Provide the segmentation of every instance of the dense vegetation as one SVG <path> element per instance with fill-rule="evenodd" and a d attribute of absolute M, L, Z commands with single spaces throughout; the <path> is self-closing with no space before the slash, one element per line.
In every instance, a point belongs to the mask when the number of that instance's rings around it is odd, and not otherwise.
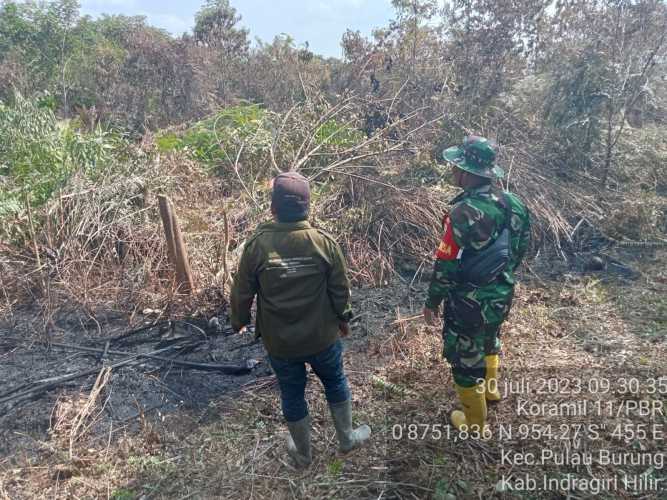
<path fill-rule="evenodd" d="M 267 180 L 279 170 L 299 169 L 315 181 L 315 215 L 319 222 L 344 238 L 353 262 L 377 255 L 379 274 L 398 260 L 426 260 L 445 196 L 424 186 L 447 190 L 436 158 L 442 146 L 456 143 L 468 132 L 494 137 L 501 145 L 501 161 L 509 175 L 506 182 L 527 199 L 536 218 L 536 248 L 547 240 L 559 250 L 572 244 L 571 235 L 583 221 L 611 238 L 644 240 L 658 237 L 667 222 L 664 194 L 667 190 L 667 142 L 663 133 L 667 117 L 667 6 L 659 0 L 460 1 L 394 0 L 395 18 L 388 26 L 377 28 L 369 39 L 351 30 L 342 35 L 343 59 L 323 58 L 285 36 L 253 45 L 229 0 L 207 0 L 197 13 L 192 32 L 176 37 L 147 24 L 145 18 L 124 16 L 80 17 L 78 1 L 20 2 L 4 0 L 0 14 L 0 233 L 15 250 L 25 244 L 38 262 L 42 253 L 68 247 L 64 235 L 84 235 L 82 224 L 73 232 L 58 230 L 72 212 L 61 200 L 83 200 L 69 195 L 132 179 L 147 208 L 151 191 L 171 192 L 178 167 L 164 167 L 188 162 L 216 187 L 239 235 L 230 239 L 230 250 L 265 212 Z M 191 226 L 218 231 L 224 223 L 217 219 Z M 127 228 L 102 241 L 111 251 L 115 240 L 123 241 Z M 106 214 L 108 230 L 113 216 L 143 222 L 115 211 Z M 131 210 L 122 189 L 114 202 Z M 400 216 L 392 212 L 398 203 L 410 205 Z M 386 237 L 391 254 L 378 251 Z M 364 281 L 383 282 L 361 270 Z"/>
<path fill-rule="evenodd" d="M 0 411 L 0 498 L 437 498 L 589 498 L 587 491 L 506 492 L 500 475 L 594 478 L 630 473 L 666 481 L 664 467 L 501 463 L 503 451 L 540 453 L 551 445 L 543 437 L 476 443 L 435 438 L 395 439 L 396 424 L 443 425 L 457 398 L 442 356 L 442 336 L 421 321 L 421 311 L 444 210 L 457 190 L 449 183 L 438 153 L 473 132 L 498 140 L 505 186 L 522 196 L 532 211 L 534 236 L 528 262 L 523 266 L 512 312 L 505 326 L 502 376 L 518 385 L 520 378 L 571 381 L 665 380 L 667 178 L 667 5 L 658 0 L 392 0 L 395 18 L 368 37 L 350 30 L 341 35 L 342 58 L 324 58 L 285 35 L 255 44 L 229 0 L 205 0 L 189 33 L 174 37 L 138 16 L 81 17 L 77 0 L 29 1 L 0 0 L 0 376 L 5 380 Z M 310 391 L 316 461 L 307 471 L 293 471 L 284 459 L 284 427 L 275 380 L 258 364 L 255 380 L 220 398 L 217 391 L 229 389 L 205 376 L 192 383 L 171 362 L 164 371 L 141 359 L 111 368 L 108 356 L 119 346 L 114 356 L 203 336 L 201 355 L 216 362 L 239 360 L 263 349 L 249 338 L 219 335 L 225 314 L 228 285 L 244 241 L 257 224 L 269 218 L 269 181 L 276 172 L 296 169 L 311 179 L 313 222 L 334 234 L 343 247 L 353 284 L 354 332 L 346 341 L 346 362 L 358 419 L 374 427 L 370 445 L 352 456 L 336 456 L 324 395 Z M 664 440 L 615 436 L 610 424 L 652 426 L 665 416 L 627 412 L 609 419 L 586 418 L 585 423 L 607 422 L 601 440 L 558 439 L 558 451 L 602 446 L 616 453 L 639 451 L 664 456 Z M 156 197 L 165 193 L 173 203 L 194 274 L 195 290 L 189 295 L 176 293 Z M 577 418 L 527 418 L 514 410 L 520 394 L 489 410 L 491 425 L 576 424 Z M 641 394 L 589 391 L 590 405 L 667 402 L 641 381 Z M 21 389 L 76 371 L 82 359 L 100 373 L 36 396 Z M 533 401 L 552 404 L 576 401 L 574 392 L 534 393 Z M 600 493 L 606 498 L 654 497 L 623 485 L 618 491 Z M 175 407 L 147 406 L 164 389 L 181 402 Z M 69 355 L 59 348 L 89 342 L 95 348 Z M 185 391 L 204 406 L 182 407 Z"/>

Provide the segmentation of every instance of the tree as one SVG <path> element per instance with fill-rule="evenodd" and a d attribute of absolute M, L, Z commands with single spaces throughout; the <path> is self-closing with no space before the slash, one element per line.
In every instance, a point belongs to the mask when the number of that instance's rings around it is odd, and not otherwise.
<path fill-rule="evenodd" d="M 483 111 L 495 98 L 510 90 L 513 83 L 526 74 L 531 56 L 536 47 L 539 22 L 551 0 L 453 0 L 446 5 L 445 13 L 449 55 L 452 59 L 456 82 L 456 93 L 463 104 L 468 116 L 466 121 L 474 120 L 475 110 Z"/>
<path fill-rule="evenodd" d="M 227 0 L 207 0 L 195 17 L 195 22 L 193 42 L 200 49 L 202 58 L 212 78 L 211 84 L 216 98 L 219 103 L 230 103 L 236 98 L 237 90 L 241 82 L 244 66 L 247 60 L 250 43 L 248 39 L 248 30 L 238 27 L 241 18 Z"/>
<path fill-rule="evenodd" d="M 194 38 L 196 42 L 222 51 L 226 55 L 243 55 L 247 53 L 249 47 L 248 30 L 236 27 L 241 19 L 234 8 L 230 6 L 229 0 L 208 0 L 195 16 Z"/>
<path fill-rule="evenodd" d="M 418 51 L 420 39 L 424 33 L 423 26 L 431 20 L 438 10 L 438 0 L 392 0 L 392 5 L 396 11 L 397 17 L 393 25 L 398 28 L 400 32 L 400 36 L 406 43 L 404 44 L 408 50 L 410 63 L 410 69 L 414 73 L 418 55 Z"/>
<path fill-rule="evenodd" d="M 69 58 L 77 46 L 77 37 L 72 35 L 79 18 L 79 5 L 77 0 L 57 0 L 47 3 L 33 3 L 4 2 L 0 11 L 0 64 L 14 64 L 13 71 L 23 69 L 25 81 L 19 90 L 25 93 L 32 93 L 38 90 L 49 92 L 59 96 L 64 113 L 68 113 L 68 83 L 65 78 Z M 6 85 L 13 86 L 18 82 L 10 76 Z M 12 90 L 6 88 L 0 93 L 11 96 Z"/>
<path fill-rule="evenodd" d="M 544 66 L 551 75 L 553 83 L 545 103 L 547 123 L 554 128 L 555 142 L 564 148 L 560 157 L 565 164 L 579 158 L 584 168 L 596 167 L 600 188 L 606 186 L 617 152 L 617 146 L 626 129 L 628 116 L 642 96 L 650 95 L 655 84 L 657 63 L 666 56 L 667 10 L 663 2 L 656 0 L 609 0 L 593 3 L 576 0 L 559 1 L 554 17 L 554 29 L 550 37 L 554 41 L 544 56 Z"/>

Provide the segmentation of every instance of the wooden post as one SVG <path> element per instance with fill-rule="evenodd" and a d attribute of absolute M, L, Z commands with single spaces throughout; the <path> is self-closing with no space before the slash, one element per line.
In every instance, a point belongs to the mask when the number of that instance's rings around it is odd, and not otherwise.
<path fill-rule="evenodd" d="M 192 292 L 194 288 L 194 283 L 190 266 L 187 252 L 173 207 L 172 202 L 165 195 L 158 195 L 159 208 L 165 233 L 169 260 L 175 271 L 177 287 L 177 291 L 188 294 Z"/>

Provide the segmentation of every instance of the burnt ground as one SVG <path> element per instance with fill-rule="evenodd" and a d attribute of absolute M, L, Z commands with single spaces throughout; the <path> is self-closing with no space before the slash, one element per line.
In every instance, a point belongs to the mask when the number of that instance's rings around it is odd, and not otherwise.
<path fill-rule="evenodd" d="M 0 327 L 0 456 L 9 456 L 18 447 L 24 450 L 46 436 L 54 423 L 54 408 L 60 400 L 75 397 L 86 397 L 93 387 L 100 371 L 105 367 L 113 367 L 98 399 L 105 409 L 96 417 L 93 432 L 107 432 L 112 423 L 116 428 L 137 427 L 140 419 L 160 419 L 163 414 L 185 409 L 196 411 L 206 408 L 209 403 L 254 381 L 271 374 L 261 342 L 256 341 L 252 332 L 230 336 L 224 329 L 212 328 L 204 321 L 150 321 L 132 330 L 119 314 L 101 313 L 94 320 L 80 312 L 61 312 L 54 320 L 55 331 L 45 343 L 36 339 L 34 315 L 27 311 L 15 313 L 15 324 Z M 67 375 L 80 373 L 86 375 L 61 382 L 52 380 Z M 159 360 L 144 355 L 161 356 Z"/>
<path fill-rule="evenodd" d="M 20 449 L 23 457 L 38 457 L 58 425 L 58 413 L 63 406 L 71 406 L 66 419 L 73 420 L 92 392 L 99 373 L 106 367 L 111 367 L 110 376 L 94 403 L 103 410 L 98 414 L 86 416 L 92 422 L 86 439 L 108 439 L 109 432 L 140 433 L 148 425 L 158 425 L 167 415 L 185 412 L 204 422 L 211 418 L 206 409 L 225 398 L 232 399 L 247 387 L 274 385 L 275 381 L 262 343 L 256 338 L 252 329 L 242 334 L 233 335 L 225 313 L 213 318 L 158 321 L 149 315 L 138 325 L 130 326 L 122 314 L 112 311 L 59 310 L 52 319 L 48 340 L 44 333 L 44 320 L 33 310 L 26 308 L 13 311 L 12 321 L 0 322 L 0 458 L 10 459 Z M 364 351 L 371 332 L 396 312 L 398 305 L 413 309 L 418 306 L 416 298 L 408 293 L 395 295 L 393 288 L 359 289 L 353 293 L 353 304 L 358 314 L 354 320 L 355 338 L 345 342 L 347 351 Z M 71 380 L 53 380 L 75 374 L 86 374 Z M 160 360 L 143 356 L 160 356 Z"/>
<path fill-rule="evenodd" d="M 118 340 L 130 327 L 120 315 L 101 313 L 61 312 L 55 318 L 50 350 L 38 341 L 43 323 L 27 311 L 14 311 L 15 324 L 0 326 L 0 401 L 10 391 L 31 381 L 94 368 L 94 373 L 14 406 L 5 404 L 0 409 L 0 498 L 32 498 L 42 494 L 57 498 L 378 498 L 516 498 L 496 488 L 500 474 L 588 474 L 574 467 L 512 467 L 499 461 L 499 447 L 539 452 L 546 446 L 542 441 L 516 440 L 477 446 L 443 440 L 394 440 L 392 422 L 443 423 L 457 403 L 448 369 L 442 360 L 440 334 L 418 319 L 430 272 L 407 270 L 386 287 L 355 289 L 352 303 L 358 316 L 350 339 L 346 339 L 346 368 L 353 390 L 356 418 L 375 429 L 371 445 L 353 457 L 337 457 L 323 395 L 311 385 L 307 396 L 312 409 L 316 462 L 307 472 L 294 471 L 286 461 L 278 392 L 268 370 L 262 345 L 250 345 L 254 335 L 226 336 L 224 330 L 208 328 L 208 321 L 161 323 Z M 505 326 L 503 372 L 509 380 L 549 376 L 575 380 L 591 371 L 606 380 L 664 378 L 666 298 L 665 251 L 650 249 L 598 249 L 567 252 L 567 260 L 540 255 L 525 267 L 512 315 Z M 108 351 L 135 353 L 180 347 L 177 360 L 240 367 L 250 358 L 261 362 L 241 376 L 185 368 L 144 358 L 114 369 L 96 401 L 97 412 L 86 419 L 91 426 L 71 453 L 71 424 L 84 407 L 102 367 L 128 358 L 57 348 L 53 344 L 74 344 L 104 351 L 108 340 Z M 618 442 L 609 429 L 601 443 L 615 453 L 637 446 L 652 456 L 664 451 L 664 442 L 648 439 L 634 443 Z M 510 395 L 507 401 L 490 411 L 492 424 L 518 425 L 527 421 L 516 410 L 517 395 Z M 560 404 L 567 394 L 530 394 L 532 401 Z M 627 415 L 638 425 L 667 423 L 658 416 Z M 632 472 L 664 478 L 664 471 L 632 466 Z M 618 469 L 593 467 L 594 476 L 618 475 Z M 603 269 L 587 269 L 590 259 L 603 254 Z M 612 491 L 608 498 L 631 498 L 633 491 Z M 562 498 L 555 492 L 543 492 L 533 498 Z M 607 394 L 610 400 L 641 397 Z M 602 419 L 590 417 L 586 422 L 598 425 Z M 641 399 L 656 399 L 656 395 L 642 394 Z"/>

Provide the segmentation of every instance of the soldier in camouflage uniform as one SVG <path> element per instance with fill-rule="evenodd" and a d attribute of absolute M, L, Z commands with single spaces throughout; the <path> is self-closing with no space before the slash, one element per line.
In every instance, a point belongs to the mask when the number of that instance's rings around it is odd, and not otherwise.
<path fill-rule="evenodd" d="M 474 431 L 482 432 L 486 421 L 486 402 L 501 400 L 496 381 L 501 345 L 499 335 L 501 325 L 509 313 L 514 292 L 515 272 L 522 260 L 529 244 L 530 234 L 529 212 L 524 204 L 513 194 L 503 192 L 497 181 L 504 173 L 495 164 L 495 145 L 483 137 L 471 136 L 466 138 L 462 146 L 445 149 L 442 157 L 453 165 L 454 183 L 465 190 L 452 201 L 452 209 L 443 219 L 444 235 L 435 256 L 434 270 L 424 310 L 426 322 L 434 326 L 441 303 L 445 302 L 443 335 L 444 343 L 444 356 L 450 363 L 456 388 L 464 410 L 452 412 L 452 424 L 460 430 L 465 424 Z M 509 263 L 500 274 L 487 285 L 475 286 L 463 280 L 460 271 L 465 262 L 493 243 L 506 226 L 509 217 L 511 250 Z"/>

